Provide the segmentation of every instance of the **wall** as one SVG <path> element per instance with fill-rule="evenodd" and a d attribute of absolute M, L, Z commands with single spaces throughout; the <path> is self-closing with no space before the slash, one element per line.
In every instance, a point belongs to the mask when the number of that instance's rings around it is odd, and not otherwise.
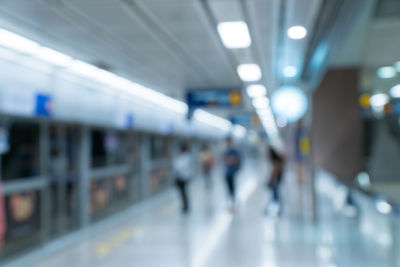
<path fill-rule="evenodd" d="M 342 179 L 351 180 L 359 172 L 361 164 L 361 131 L 360 118 L 358 110 L 358 71 L 355 69 L 334 69 L 328 71 L 320 85 L 314 93 L 312 103 L 312 116 L 313 120 L 311 133 L 313 162 L 317 168 L 320 167 L 336 175 Z"/>

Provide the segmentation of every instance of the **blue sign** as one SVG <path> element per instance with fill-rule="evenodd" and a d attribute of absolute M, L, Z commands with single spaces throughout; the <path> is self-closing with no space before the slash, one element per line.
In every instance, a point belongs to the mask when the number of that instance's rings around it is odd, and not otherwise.
<path fill-rule="evenodd" d="M 134 117 L 132 113 L 128 113 L 126 116 L 125 121 L 125 127 L 128 129 L 133 129 L 134 127 Z"/>
<path fill-rule="evenodd" d="M 254 113 L 236 113 L 238 114 L 233 114 L 230 119 L 230 120 L 232 123 L 233 124 L 238 124 L 246 126 L 254 125 L 258 125 L 259 124 L 259 120 L 257 115 Z"/>
<path fill-rule="evenodd" d="M 224 108 L 241 107 L 243 102 L 243 99 L 241 91 L 239 88 L 229 89 L 199 89 L 189 90 L 187 93 L 186 98 L 188 106 L 192 108 L 195 107 L 220 107 Z"/>
<path fill-rule="evenodd" d="M 52 101 L 52 97 L 49 95 L 40 93 L 36 95 L 35 115 L 40 116 L 47 117 L 51 117 L 51 116 L 53 112 Z"/>

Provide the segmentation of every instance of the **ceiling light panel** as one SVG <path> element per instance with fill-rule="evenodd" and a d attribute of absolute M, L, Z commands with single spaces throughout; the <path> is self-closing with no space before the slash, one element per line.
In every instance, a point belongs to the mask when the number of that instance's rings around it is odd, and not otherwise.
<path fill-rule="evenodd" d="M 397 73 L 395 68 L 391 66 L 383 66 L 385 67 L 381 67 L 377 70 L 377 74 L 379 78 L 386 79 L 395 77 Z"/>
<path fill-rule="evenodd" d="M 262 76 L 260 67 L 256 64 L 242 64 L 238 66 L 237 71 L 240 78 L 243 82 L 252 82 L 260 80 Z"/>
<path fill-rule="evenodd" d="M 292 78 L 296 76 L 297 76 L 298 72 L 296 67 L 291 65 L 289 66 L 287 66 L 283 68 L 283 75 L 288 78 Z"/>
<path fill-rule="evenodd" d="M 230 22 L 225 22 L 219 23 L 217 28 L 221 39 L 222 39 L 224 46 L 229 49 L 246 48 L 251 45 L 251 40 L 248 28 L 246 23 L 242 21 L 234 21 Z"/>
<path fill-rule="evenodd" d="M 268 108 L 269 104 L 269 102 L 268 98 L 264 97 L 261 97 L 253 99 L 252 103 L 255 109 L 264 109 Z"/>
<path fill-rule="evenodd" d="M 305 27 L 298 25 L 294 26 L 293 26 L 288 29 L 287 34 L 290 39 L 294 39 L 296 40 L 305 38 L 307 34 L 307 31 Z"/>
<path fill-rule="evenodd" d="M 267 92 L 267 91 L 266 87 L 260 84 L 252 84 L 254 85 L 249 85 L 246 90 L 249 97 L 253 98 L 265 96 Z"/>

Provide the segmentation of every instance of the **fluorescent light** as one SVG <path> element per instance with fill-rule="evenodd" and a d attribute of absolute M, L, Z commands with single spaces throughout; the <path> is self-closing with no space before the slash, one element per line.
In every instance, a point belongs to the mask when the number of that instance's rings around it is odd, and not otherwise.
<path fill-rule="evenodd" d="M 399 84 L 397 85 L 396 85 L 390 89 L 390 95 L 394 98 L 400 98 L 400 84 Z"/>
<path fill-rule="evenodd" d="M 386 201 L 380 200 L 376 202 L 376 207 L 378 211 L 384 214 L 388 214 L 389 213 L 392 211 L 392 206 L 388 203 Z"/>
<path fill-rule="evenodd" d="M 219 23 L 217 27 L 219 35 L 222 40 L 225 47 L 229 49 L 244 48 L 251 46 L 251 40 L 248 28 L 246 23 L 242 21 L 234 21 L 232 22 L 225 22 Z"/>
<path fill-rule="evenodd" d="M 42 46 L 33 54 L 36 57 L 53 64 L 65 67 L 72 63 L 72 59 L 71 57 L 61 53 L 49 48 Z"/>
<path fill-rule="evenodd" d="M 372 96 L 371 95 L 370 102 L 371 106 L 375 109 L 379 109 L 383 107 L 383 106 L 389 102 L 389 96 L 387 94 L 381 93 L 380 94 L 376 94 Z"/>
<path fill-rule="evenodd" d="M 245 137 L 247 131 L 246 128 L 240 125 L 236 125 L 232 126 L 232 131 L 233 135 L 239 138 L 241 138 Z"/>
<path fill-rule="evenodd" d="M 78 60 L 73 60 L 73 61 L 69 67 L 70 71 L 71 70 L 77 74 L 85 76 L 87 76 L 95 78 L 95 77 L 98 72 L 98 68 L 92 65 L 82 61 Z"/>
<path fill-rule="evenodd" d="M 288 37 L 292 39 L 302 39 L 307 35 L 307 31 L 305 27 L 298 25 L 297 25 L 289 28 L 287 32 Z"/>
<path fill-rule="evenodd" d="M 247 82 L 251 82 L 260 80 L 262 76 L 260 67 L 256 64 L 242 64 L 238 66 L 237 71 L 239 76 L 242 81 Z"/>
<path fill-rule="evenodd" d="M 256 98 L 252 100 L 252 105 L 253 103 L 254 108 L 259 109 L 263 109 L 268 107 L 269 103 L 269 102 L 268 98 L 264 97 L 258 97 L 260 98 Z"/>
<path fill-rule="evenodd" d="M 16 62 L 26 66 L 28 61 L 44 61 L 56 65 L 66 67 L 74 74 L 88 78 L 106 85 L 108 87 L 98 87 L 110 92 L 116 93 L 128 99 L 133 98 L 140 98 L 151 104 L 160 106 L 184 116 L 188 109 L 187 104 L 183 102 L 141 85 L 85 62 L 74 59 L 69 56 L 39 44 L 22 36 L 0 28 L 0 58 Z M 195 114 L 197 119 L 202 123 L 207 124 L 228 133 L 231 129 L 231 123 L 225 119 L 204 111 L 197 110 Z M 243 133 L 243 129 L 238 128 L 237 133 Z"/>
<path fill-rule="evenodd" d="M 286 77 L 291 78 L 296 76 L 298 72 L 296 67 L 294 66 L 287 66 L 283 68 L 283 75 Z"/>
<path fill-rule="evenodd" d="M 269 108 L 265 108 L 261 109 L 256 109 L 256 112 L 260 117 L 265 116 L 270 114 L 271 112 Z"/>
<path fill-rule="evenodd" d="M 200 109 L 196 109 L 194 113 L 194 118 L 199 121 L 224 131 L 228 131 L 231 129 L 232 123 L 227 120 L 212 114 Z"/>
<path fill-rule="evenodd" d="M 382 67 L 377 70 L 377 74 L 379 78 L 385 79 L 392 78 L 396 76 L 396 70 L 391 66 L 386 66 Z"/>
<path fill-rule="evenodd" d="M 247 93 L 249 97 L 253 98 L 265 96 L 267 92 L 267 90 L 264 85 L 258 84 L 252 84 L 254 85 L 249 85 L 247 88 Z"/>
<path fill-rule="evenodd" d="M 35 53 L 40 46 L 39 44 L 35 42 L 16 34 L 3 29 L 0 29 L 0 45 L 18 52 L 26 54 L 31 54 Z"/>

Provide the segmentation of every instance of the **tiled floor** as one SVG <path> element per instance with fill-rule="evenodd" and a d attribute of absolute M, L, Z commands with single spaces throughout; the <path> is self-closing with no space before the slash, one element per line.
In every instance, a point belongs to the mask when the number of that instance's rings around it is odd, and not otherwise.
<path fill-rule="evenodd" d="M 192 211 L 187 217 L 180 214 L 179 204 L 173 193 L 159 204 L 150 207 L 139 215 L 125 214 L 124 219 L 112 219 L 81 240 L 61 250 L 28 265 L 25 261 L 24 266 L 45 267 L 117 266 L 162 267 L 234 267 L 238 266 L 249 267 L 317 267 L 324 266 L 328 267 L 341 266 L 345 267 L 372 266 L 380 267 L 389 266 L 397 266 L 393 260 L 398 253 L 389 247 L 380 246 L 363 235 L 354 219 L 345 218 L 333 212 L 330 202 L 322 196 L 318 198 L 321 217 L 315 224 L 301 220 L 294 199 L 295 183 L 288 180 L 284 191 L 285 209 L 281 218 L 265 216 L 263 212 L 267 197 L 262 181 L 265 177 L 265 170 L 253 164 L 247 165 L 241 176 L 238 197 L 240 201 L 237 212 L 233 214 L 228 211 L 222 180 L 216 174 L 214 191 L 207 193 L 201 181 L 194 182 L 191 189 Z"/>

